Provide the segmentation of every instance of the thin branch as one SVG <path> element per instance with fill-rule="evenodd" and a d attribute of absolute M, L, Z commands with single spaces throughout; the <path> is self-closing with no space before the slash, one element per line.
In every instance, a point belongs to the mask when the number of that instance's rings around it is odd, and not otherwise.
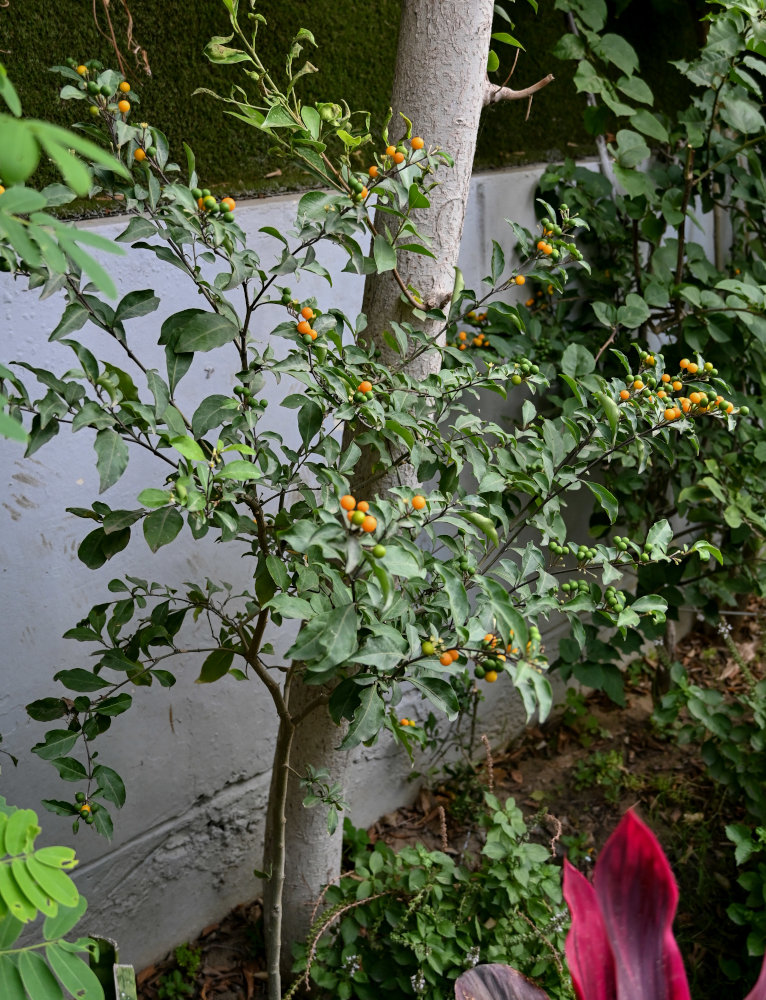
<path fill-rule="evenodd" d="M 553 74 L 549 74 L 527 88 L 518 90 L 494 84 L 487 79 L 485 80 L 483 102 L 484 106 L 508 100 L 522 100 L 530 97 L 542 89 L 555 79 Z"/>

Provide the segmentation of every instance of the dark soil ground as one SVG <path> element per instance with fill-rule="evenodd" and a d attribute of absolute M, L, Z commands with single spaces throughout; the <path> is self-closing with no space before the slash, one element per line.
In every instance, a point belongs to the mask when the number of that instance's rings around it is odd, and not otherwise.
<path fill-rule="evenodd" d="M 653 650 L 627 669 L 627 707 L 620 708 L 601 695 L 575 699 L 546 726 L 532 728 L 504 752 L 494 756 L 489 768 L 496 796 L 513 798 L 551 834 L 562 824 L 556 850 L 586 871 L 625 811 L 634 806 L 656 832 L 670 860 L 680 886 L 680 905 L 675 927 L 695 1000 L 744 997 L 757 975 L 757 963 L 746 959 L 746 928 L 737 928 L 726 916 L 727 905 L 740 895 L 732 847 L 724 833 L 725 824 L 742 820 L 738 804 L 726 798 L 719 786 L 707 779 L 697 746 L 679 746 L 653 724 L 651 686 L 657 665 Z M 139 974 L 139 1000 L 250 1000 L 263 994 L 265 983 L 259 902 L 236 908 L 225 920 L 204 930 L 192 947 L 200 950 L 197 975 L 181 974 L 180 981 L 189 986 L 174 989 L 169 980 L 179 981 L 175 955 Z M 473 821 L 490 778 L 486 761 L 433 789 L 422 789 L 414 806 L 382 817 L 368 832 L 373 841 L 381 837 L 393 845 L 420 842 L 435 849 L 442 846 L 439 807 L 446 809 L 450 853 L 461 854 L 476 844 Z M 675 651 L 694 683 L 734 691 L 743 685 L 740 668 L 715 630 L 700 627 L 681 642 Z M 739 652 L 757 678 L 766 675 L 766 607 L 753 601 L 743 612 L 728 618 Z M 720 968 L 721 958 L 739 962 L 748 987 L 734 986 Z M 549 818 L 538 820 L 545 809 Z"/>

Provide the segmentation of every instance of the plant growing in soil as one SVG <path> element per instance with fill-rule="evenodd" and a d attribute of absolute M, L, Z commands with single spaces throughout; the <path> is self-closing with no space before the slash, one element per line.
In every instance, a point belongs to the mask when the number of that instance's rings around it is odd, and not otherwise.
<path fill-rule="evenodd" d="M 570 394 L 555 417 L 539 415 L 528 396 L 548 390 L 550 382 L 524 353 L 501 364 L 472 363 L 457 345 L 464 316 L 479 309 L 506 316 L 523 331 L 524 315 L 502 295 L 530 278 L 562 287 L 568 266 L 586 266 L 572 234 L 587 224 L 564 205 L 556 212 L 544 202 L 541 230 L 531 241 L 512 223 L 521 256 L 509 266 L 503 248 L 494 243 L 485 292 L 466 289 L 459 271 L 450 295 L 430 305 L 400 279 L 400 255 L 430 256 L 419 222 L 451 157 L 406 121 L 374 142 L 366 116 L 339 105 L 301 103 L 296 59 L 314 39 L 302 29 L 289 52 L 287 86 L 277 85 L 258 58 L 254 40 L 262 14 L 242 28 L 235 0 L 224 0 L 236 40 L 215 38 L 207 49 L 213 62 L 247 62 L 262 92 L 256 106 L 237 91 L 228 104 L 311 172 L 318 185 L 300 198 L 293 231 L 265 230 L 276 249 L 267 262 L 247 246 L 233 199 L 212 196 L 187 145 L 185 172 L 172 159 L 163 131 L 135 118 L 136 96 L 121 76 L 91 60 L 57 68 L 67 81 L 61 95 L 87 108 L 88 128 L 123 165 L 119 170 L 98 167 L 96 189 L 121 198 L 132 219 L 118 239 L 182 273 L 196 304 L 163 320 L 156 354 L 139 347 L 132 326 L 161 305 L 152 288 L 134 289 L 112 306 L 90 282 L 77 252 L 27 259 L 13 226 L 1 242 L 15 279 L 67 298 L 63 316 L 48 340 L 74 354 L 76 367 L 55 371 L 18 360 L 45 388 L 37 399 L 11 369 L 0 370 L 8 419 L 28 422 L 28 456 L 55 439 L 62 426 L 92 434 L 102 494 L 119 482 L 136 448 L 155 458 L 155 470 L 131 506 L 100 501 L 70 511 L 90 524 L 78 557 L 94 570 L 115 558 L 123 571 L 109 583 L 109 594 L 65 634 L 89 652 L 54 677 L 66 690 L 30 704 L 32 718 L 54 724 L 34 750 L 81 791 L 46 806 L 109 837 L 113 823 L 109 808 L 126 803 L 124 779 L 94 751 L 94 744 L 133 703 L 129 688 L 173 685 L 173 658 L 200 655 L 199 683 L 256 684 L 270 696 L 278 721 L 264 860 L 270 995 L 279 997 L 283 909 L 302 910 L 302 902 L 284 894 L 291 771 L 317 731 L 334 752 L 373 742 L 385 731 L 409 752 L 421 741 L 419 727 L 396 710 L 407 686 L 453 719 L 467 668 L 487 684 L 509 677 L 530 713 L 548 714 L 552 699 L 540 626 L 554 611 L 569 619 L 573 644 L 586 644 L 582 615 L 622 631 L 665 616 L 666 601 L 648 593 L 636 599 L 620 585 L 624 575 L 649 562 L 673 567 L 693 554 L 720 557 L 704 539 L 676 547 L 668 521 L 658 520 L 643 539 L 616 537 L 612 546 L 568 540 L 563 514 L 570 492 L 590 489 L 612 524 L 620 518 L 615 494 L 592 474 L 626 455 L 671 454 L 677 435 L 693 438 L 699 418 L 731 427 L 733 407 L 712 402 L 726 388 L 702 356 L 676 364 L 643 350 L 609 380 L 578 363 L 560 372 Z M 222 566 L 243 555 L 252 567 L 253 584 L 239 593 L 220 575 L 180 586 L 135 578 L 123 551 L 138 525 L 151 550 L 211 537 L 222 544 Z M 327 299 L 298 299 L 284 282 L 304 272 L 331 279 L 318 254 L 326 242 L 345 251 L 348 270 L 392 285 L 399 311 L 386 317 L 385 354 L 367 331 L 382 315 L 347 317 Z M 212 351 L 228 369 L 233 391 L 194 399 L 181 385 L 191 365 Z M 510 428 L 479 419 L 471 405 L 480 392 L 524 396 L 520 419 Z M 267 389 L 288 377 L 301 388 L 280 401 L 295 416 L 283 434 L 266 424 Z M 293 621 L 298 635 L 288 649 L 274 649 L 267 630 Z M 341 794 L 331 776 L 316 781 L 303 769 L 299 777 L 331 795 L 336 808 Z M 123 354 L 123 366 L 98 358 L 105 343 Z M 263 310 L 282 319 L 263 337 Z M 680 385 L 663 399 L 657 388 L 666 378 Z M 428 374 L 416 368 L 426 357 L 439 362 Z"/>

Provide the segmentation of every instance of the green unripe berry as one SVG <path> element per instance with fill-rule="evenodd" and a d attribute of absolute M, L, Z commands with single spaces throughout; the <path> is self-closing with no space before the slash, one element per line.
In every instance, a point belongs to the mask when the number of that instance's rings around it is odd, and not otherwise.
<path fill-rule="evenodd" d="M 747 406 L 744 406 L 740 407 L 739 412 L 742 416 L 748 416 L 750 412 L 748 407 Z"/>
<path fill-rule="evenodd" d="M 153 145 L 147 148 L 147 152 L 148 156 L 152 157 L 156 157 L 157 153 L 157 146 Z"/>
<path fill-rule="evenodd" d="M 87 815 L 82 818 L 84 818 L 84 822 L 88 825 L 92 825 L 94 822 L 94 818 L 92 814 L 93 813 L 88 813 Z"/>
<path fill-rule="evenodd" d="M 100 87 L 100 93 L 105 97 L 110 97 L 112 94 L 112 88 L 105 84 Z"/>
<path fill-rule="evenodd" d="M 94 81 L 88 81 L 87 86 L 87 91 L 92 94 L 97 94 L 100 92 L 100 88 L 98 84 Z"/>
<path fill-rule="evenodd" d="M 477 664 L 474 669 L 474 676 L 478 679 L 482 680 L 485 676 L 485 670 L 482 666 Z"/>
<path fill-rule="evenodd" d="M 354 400 L 359 403 L 363 403 L 366 401 L 366 397 L 364 393 L 360 391 L 356 391 L 354 394 Z"/>
<path fill-rule="evenodd" d="M 89 114 L 93 117 L 97 117 L 100 113 L 100 108 L 96 105 L 89 105 Z"/>
<path fill-rule="evenodd" d="M 366 515 L 361 511 L 355 510 L 352 515 L 351 519 L 351 523 L 356 526 L 361 525 L 364 520 Z"/>
<path fill-rule="evenodd" d="M 422 653 L 426 656 L 431 656 L 435 654 L 436 650 L 434 643 L 429 640 L 426 640 L 421 643 L 421 649 Z M 359 511 L 354 513 L 360 513 Z M 364 516 L 362 514 L 362 519 Z"/>
<path fill-rule="evenodd" d="M 229 211 L 224 213 L 222 217 L 228 223 L 234 222 L 235 218 L 234 213 Z"/>
<path fill-rule="evenodd" d="M 204 199 L 212 195 L 210 189 L 205 188 L 201 190 L 201 195 Z"/>
<path fill-rule="evenodd" d="M 86 801 L 86 797 L 85 793 L 80 791 L 76 793 L 75 798 L 76 803 L 83 803 Z"/>
<path fill-rule="evenodd" d="M 192 188 L 190 192 L 192 197 L 196 200 L 203 197 L 202 190 L 197 187 Z"/>
<path fill-rule="evenodd" d="M 647 552 L 642 552 L 640 557 L 641 561 L 645 563 L 650 561 L 650 554 Z"/>
<path fill-rule="evenodd" d="M 379 543 L 373 547 L 372 552 L 373 556 L 378 559 L 383 558 L 386 554 L 386 547 Z"/>
<path fill-rule="evenodd" d="M 712 363 L 708 362 L 704 364 L 704 371 L 708 372 L 708 373 L 712 372 L 713 368 L 713 367 Z"/>
<path fill-rule="evenodd" d="M 214 197 L 209 194 L 205 195 L 203 191 L 203 203 L 206 208 L 210 210 L 218 207 L 217 201 Z"/>
<path fill-rule="evenodd" d="M 511 378 L 512 384 L 517 386 L 521 384 L 523 380 L 521 376 L 515 373 Z"/>

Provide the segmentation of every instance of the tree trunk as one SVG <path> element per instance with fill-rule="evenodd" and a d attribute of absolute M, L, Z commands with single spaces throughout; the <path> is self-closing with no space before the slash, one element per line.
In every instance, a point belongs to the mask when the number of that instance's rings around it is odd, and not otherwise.
<path fill-rule="evenodd" d="M 403 0 L 392 102 L 393 112 L 405 114 L 428 146 L 438 145 L 454 156 L 455 168 L 442 168 L 437 175 L 440 184 L 429 193 L 431 208 L 416 212 L 413 218 L 421 233 L 430 239 L 435 258 L 401 252 L 397 270 L 404 283 L 417 289 L 427 307 L 446 305 L 452 292 L 465 215 L 482 106 L 493 101 L 526 97 L 546 84 L 552 76 L 520 92 L 489 85 L 486 75 L 494 0 Z M 326 831 L 326 811 L 320 807 L 308 811 L 302 804 L 304 795 L 293 772 L 304 773 L 306 764 L 329 771 L 330 781 L 342 783 L 348 755 L 335 751 L 342 735 L 331 722 L 323 705 L 303 721 L 292 742 L 291 773 L 281 759 L 275 759 L 267 822 L 266 871 L 271 863 L 275 872 L 266 887 L 266 935 L 281 921 L 282 974 L 287 979 L 293 941 L 304 940 L 311 923 L 312 907 L 324 884 L 340 875 L 341 829 L 331 838 Z M 391 272 L 366 277 L 363 308 L 369 322 L 364 335 L 379 348 L 383 363 L 400 362 L 381 338 L 390 321 L 410 321 L 411 310 Z M 288 696 L 291 717 L 299 716 L 319 692 L 296 679 Z M 437 351 L 420 356 L 407 371 L 420 379 L 439 369 L 440 357 Z M 415 484 L 412 467 L 401 469 L 376 483 L 377 494 L 400 482 Z M 275 864 L 280 830 L 284 832 L 284 895 L 279 912 L 280 873 Z M 354 475 L 355 488 L 363 485 L 371 470 L 372 457 L 364 452 Z M 392 142 L 404 134 L 403 122 L 395 116 L 391 126 Z M 286 723 L 282 721 L 277 750 L 289 743 Z M 389 217 L 378 213 L 376 228 L 381 231 Z M 270 997 L 279 996 L 277 984 L 270 982 Z M 276 945 L 269 944 L 269 952 L 276 963 Z"/>
<path fill-rule="evenodd" d="M 423 138 L 427 146 L 438 145 L 454 157 L 455 168 L 441 168 L 436 176 L 440 184 L 429 193 L 431 208 L 414 211 L 413 219 L 420 232 L 429 239 L 436 258 L 404 252 L 399 253 L 397 270 L 405 284 L 417 289 L 427 307 L 444 307 L 452 292 L 465 215 L 481 111 L 486 99 L 486 67 L 492 24 L 494 0 L 403 0 L 392 100 L 391 142 L 395 142 L 405 132 L 399 111 L 412 120 L 415 134 Z M 391 272 L 366 277 L 362 310 L 369 321 L 363 337 L 375 343 L 385 364 L 401 361 L 381 337 L 391 321 L 411 321 L 411 310 Z M 407 370 L 411 376 L 422 379 L 440 369 L 439 352 L 421 354 Z M 393 473 L 376 480 L 376 493 L 398 484 L 417 485 L 411 467 L 401 466 Z M 366 449 L 354 473 L 354 487 L 362 489 L 372 471 L 373 453 Z M 385 227 L 389 217 L 378 212 L 375 223 L 378 232 Z M 428 332 L 429 323 L 418 322 Z M 430 323 L 434 333 L 438 324 Z"/>
<path fill-rule="evenodd" d="M 343 736 L 342 730 L 331 721 L 324 702 L 309 710 L 322 692 L 321 688 L 304 684 L 296 677 L 286 694 L 290 717 L 301 720 L 296 727 L 285 720 L 280 721 L 270 787 L 264 850 L 264 870 L 272 875 L 264 885 L 264 909 L 271 988 L 277 961 L 284 989 L 291 979 L 292 943 L 305 941 L 311 924 L 314 905 L 323 887 L 339 875 L 342 844 L 342 822 L 331 836 L 327 830 L 327 808 L 321 804 L 309 809 L 303 806 L 306 791 L 300 788 L 299 777 L 306 773 L 306 765 L 329 770 L 332 781 L 343 783 L 348 756 L 336 749 Z M 278 998 L 282 993 L 275 987 L 274 992 Z"/>

